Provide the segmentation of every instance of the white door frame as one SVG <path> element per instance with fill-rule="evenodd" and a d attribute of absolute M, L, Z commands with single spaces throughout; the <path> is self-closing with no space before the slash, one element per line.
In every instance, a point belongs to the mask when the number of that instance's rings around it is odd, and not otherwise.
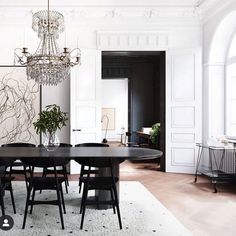
<path fill-rule="evenodd" d="M 197 84 L 199 81 L 197 92 L 200 92 L 197 97 L 200 97 L 200 101 L 196 101 L 193 108 L 198 107 L 194 111 L 194 122 L 198 122 L 198 124 L 193 126 L 191 132 L 187 131 L 185 136 L 184 127 L 179 127 L 180 135 L 179 137 L 177 131 L 175 136 L 180 138 L 176 141 L 182 143 L 182 147 L 187 144 L 191 146 L 190 149 L 181 149 L 181 143 L 176 152 L 173 152 L 173 131 L 170 124 L 172 123 L 171 117 L 173 114 L 171 107 L 171 99 L 168 99 L 168 96 L 172 96 L 170 92 L 172 85 L 173 64 L 169 60 L 172 56 L 172 51 L 169 47 L 169 37 L 168 32 L 154 31 L 142 31 L 138 32 L 126 31 L 102 31 L 97 33 L 97 49 L 104 51 L 154 51 L 165 51 L 166 55 L 166 87 L 165 85 L 166 102 L 165 106 L 166 114 L 165 118 L 166 122 L 165 133 L 166 131 L 165 150 L 166 155 L 165 158 L 166 170 L 170 172 L 189 173 L 194 173 L 196 162 L 196 151 L 195 142 L 201 142 L 202 138 L 202 110 L 201 83 L 201 68 L 197 66 L 195 69 L 200 69 L 197 76 Z M 186 163 L 181 163 L 181 159 L 177 165 L 173 164 L 173 159 L 177 157 L 177 155 L 180 160 L 183 153 L 183 158 Z M 201 60 L 199 57 L 193 58 L 196 59 L 201 65 Z M 188 155 L 192 155 L 191 160 L 187 160 Z M 172 169 L 172 163 L 174 167 Z"/>

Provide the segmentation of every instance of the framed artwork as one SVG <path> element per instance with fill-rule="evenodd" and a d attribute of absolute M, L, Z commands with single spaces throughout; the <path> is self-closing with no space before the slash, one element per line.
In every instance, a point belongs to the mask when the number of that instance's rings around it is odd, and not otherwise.
<path fill-rule="evenodd" d="M 41 90 L 40 85 L 36 84 L 33 80 L 27 80 L 26 73 L 26 68 L 21 66 L 0 66 L 0 145 L 7 143 L 18 142 L 28 142 L 36 144 L 36 145 L 40 143 L 40 136 L 36 134 L 33 126 L 33 122 L 36 121 L 41 108 Z"/>
<path fill-rule="evenodd" d="M 115 108 L 102 108 L 102 130 L 115 130 Z"/>

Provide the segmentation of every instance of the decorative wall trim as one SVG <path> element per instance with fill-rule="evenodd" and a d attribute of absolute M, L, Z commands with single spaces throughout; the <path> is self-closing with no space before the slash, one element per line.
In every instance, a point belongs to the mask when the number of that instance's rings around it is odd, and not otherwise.
<path fill-rule="evenodd" d="M 67 16 L 71 16 L 71 19 L 75 19 L 92 18 L 92 19 L 99 18 L 109 19 L 120 18 L 141 18 L 146 19 L 169 18 L 173 17 L 182 18 L 189 18 L 189 17 L 201 19 L 208 18 L 216 11 L 212 11 L 217 8 L 217 12 L 234 1 L 235 0 L 229 0 L 225 1 L 219 0 L 202 0 L 186 4 L 179 2 L 171 4 L 161 0 L 145 1 L 145 3 L 141 3 L 128 1 L 103 1 L 98 4 L 96 0 L 92 1 L 80 1 L 69 0 L 65 1 L 57 1 L 51 6 L 54 10 L 58 10 Z M 0 4 L 0 14 L 1 18 L 7 18 L 12 17 L 17 18 L 28 15 L 39 10 L 45 9 L 48 6 L 42 2 L 36 4 L 29 0 L 22 1 L 20 2 L 16 0 L 7 1 L 2 0 Z"/>
<path fill-rule="evenodd" d="M 171 127 L 174 128 L 194 128 L 195 126 L 195 107 L 193 106 L 176 106 L 171 108 L 171 122 L 172 120 Z"/>
<path fill-rule="evenodd" d="M 195 148 L 178 147 L 174 147 L 172 148 L 171 149 L 171 162 L 172 166 L 193 167 L 195 166 Z"/>
<path fill-rule="evenodd" d="M 195 143 L 195 133 L 172 133 L 171 136 L 171 141 L 174 143 Z"/>
<path fill-rule="evenodd" d="M 52 6 L 53 10 L 57 10 L 63 14 L 67 20 L 74 22 L 77 20 L 97 20 L 101 19 L 106 20 L 112 20 L 116 19 L 118 20 L 137 19 L 146 20 L 158 23 L 157 19 L 174 20 L 171 18 L 178 19 L 188 20 L 191 18 L 199 20 L 202 18 L 199 12 L 196 7 L 188 6 L 190 7 L 164 6 L 150 6 L 144 4 L 139 6 L 135 5 L 125 6 L 117 6 L 113 5 L 101 6 L 95 4 L 90 6 L 67 5 L 61 6 Z M 0 8 L 0 15 L 2 19 L 10 19 L 17 20 L 21 22 L 25 21 L 25 17 L 31 17 L 33 13 L 34 13 L 40 10 L 45 10 L 47 6 L 34 6 L 36 5 L 28 6 L 10 6 L 6 5 L 1 7 Z"/>
<path fill-rule="evenodd" d="M 172 101 L 176 102 L 179 101 L 185 102 L 195 101 L 195 63 L 195 57 L 194 52 L 193 54 L 179 55 L 172 56 L 171 61 L 172 61 L 171 88 L 171 95 Z"/>
<path fill-rule="evenodd" d="M 97 34 L 97 49 L 107 50 L 116 48 L 116 50 L 123 49 L 121 50 L 130 49 L 154 50 L 166 49 L 169 45 L 168 34 L 167 32 L 145 31 L 98 31 Z"/>

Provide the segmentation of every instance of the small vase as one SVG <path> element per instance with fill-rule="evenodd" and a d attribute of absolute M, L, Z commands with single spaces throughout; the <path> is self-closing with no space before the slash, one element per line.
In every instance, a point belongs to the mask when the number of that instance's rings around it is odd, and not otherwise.
<path fill-rule="evenodd" d="M 58 148 L 60 144 L 58 136 L 54 133 L 56 132 L 51 132 L 53 133 L 46 133 L 44 136 L 44 140 L 43 144 L 47 151 L 54 151 Z"/>

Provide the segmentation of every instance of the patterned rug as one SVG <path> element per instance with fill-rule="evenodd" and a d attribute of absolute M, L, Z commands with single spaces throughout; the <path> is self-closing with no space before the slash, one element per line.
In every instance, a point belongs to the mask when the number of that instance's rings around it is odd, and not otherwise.
<path fill-rule="evenodd" d="M 103 210 L 87 209 L 84 224 L 83 230 L 79 229 L 81 217 L 79 213 L 80 200 L 81 196 L 78 193 L 78 182 L 70 182 L 69 190 L 69 194 L 64 193 L 67 213 L 64 216 L 65 230 L 61 229 L 58 207 L 50 205 L 35 205 L 32 215 L 28 214 L 25 230 L 21 230 L 23 219 L 24 209 L 25 205 L 26 191 L 24 182 L 13 182 L 14 192 L 17 214 L 13 214 L 10 197 L 8 192 L 6 192 L 5 200 L 6 210 L 6 214 L 12 216 L 14 220 L 14 227 L 8 231 L 2 231 L 0 228 L 0 235 L 15 236 L 31 236 L 40 235 L 47 236 L 78 235 L 111 236 L 115 235 L 122 236 L 147 236 L 151 235 L 166 236 L 187 236 L 192 234 L 139 182 L 120 182 L 120 206 L 123 228 L 121 231 L 119 228 L 117 214 L 113 214 L 113 209 Z M 43 191 L 42 194 L 36 193 L 36 199 L 54 199 L 55 195 L 55 191 Z"/>

